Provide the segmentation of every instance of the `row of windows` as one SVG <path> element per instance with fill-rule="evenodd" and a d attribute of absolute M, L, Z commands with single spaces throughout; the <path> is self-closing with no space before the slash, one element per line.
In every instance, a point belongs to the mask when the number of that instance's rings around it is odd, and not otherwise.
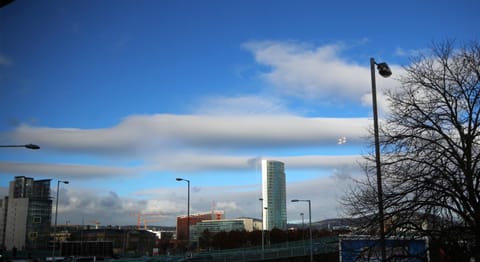
<path fill-rule="evenodd" d="M 13 195 L 14 198 L 24 198 L 28 197 L 31 198 L 50 199 L 50 180 L 42 180 L 34 181 L 33 178 L 17 177 L 14 182 L 14 186 Z"/>

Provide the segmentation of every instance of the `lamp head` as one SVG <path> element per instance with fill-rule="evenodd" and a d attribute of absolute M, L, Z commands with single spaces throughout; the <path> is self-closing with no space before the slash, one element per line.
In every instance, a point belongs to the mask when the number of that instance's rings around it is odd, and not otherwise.
<path fill-rule="evenodd" d="M 298 199 L 295 199 L 291 200 L 291 202 L 299 202 L 299 200 Z"/>
<path fill-rule="evenodd" d="M 183 179 L 181 178 L 176 178 L 176 181 L 183 181 Z"/>
<path fill-rule="evenodd" d="M 33 144 L 27 144 L 26 143 L 25 148 L 35 150 L 39 149 L 41 148 L 37 145 Z"/>
<path fill-rule="evenodd" d="M 69 184 L 69 181 L 61 181 L 65 184 Z"/>
<path fill-rule="evenodd" d="M 386 78 L 392 75 L 392 71 L 390 69 L 387 63 L 383 62 L 384 63 L 378 63 L 377 65 L 377 69 L 380 75 Z"/>

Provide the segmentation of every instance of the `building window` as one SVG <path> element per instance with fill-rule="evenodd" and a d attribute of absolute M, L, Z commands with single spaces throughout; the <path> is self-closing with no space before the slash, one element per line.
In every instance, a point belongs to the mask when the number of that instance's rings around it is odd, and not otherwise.
<path fill-rule="evenodd" d="M 29 238 L 30 240 L 34 240 L 37 239 L 38 235 L 38 232 L 30 232 L 29 234 Z"/>

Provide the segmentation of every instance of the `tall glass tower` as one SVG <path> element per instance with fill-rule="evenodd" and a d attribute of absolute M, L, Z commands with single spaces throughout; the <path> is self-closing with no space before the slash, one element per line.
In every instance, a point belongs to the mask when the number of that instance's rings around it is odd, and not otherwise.
<path fill-rule="evenodd" d="M 286 197 L 286 179 L 284 166 L 283 162 L 271 160 L 262 160 L 262 183 L 263 213 L 263 230 L 269 230 L 276 228 L 284 230 L 287 229 Z"/>
<path fill-rule="evenodd" d="M 2 217 L 0 217 L 0 225 L 1 231 L 0 246 L 4 246 L 10 251 L 14 246 L 20 250 L 31 250 L 48 248 L 49 246 L 51 224 L 52 204 L 52 200 L 50 196 L 50 179 L 36 180 L 30 177 L 16 176 L 14 180 L 10 182 L 9 195 L 0 202 L 0 213 L 2 213 Z"/>

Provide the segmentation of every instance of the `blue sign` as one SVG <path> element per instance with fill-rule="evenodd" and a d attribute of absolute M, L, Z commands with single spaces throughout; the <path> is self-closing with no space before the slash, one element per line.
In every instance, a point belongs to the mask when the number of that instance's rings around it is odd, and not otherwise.
<path fill-rule="evenodd" d="M 340 262 L 347 262 L 370 261 L 381 261 L 381 248 L 379 239 L 374 239 L 370 237 L 349 237 L 347 238 L 340 238 Z M 385 244 L 386 256 L 389 261 L 414 262 L 419 262 L 428 261 L 428 243 L 427 239 L 386 239 Z"/>

